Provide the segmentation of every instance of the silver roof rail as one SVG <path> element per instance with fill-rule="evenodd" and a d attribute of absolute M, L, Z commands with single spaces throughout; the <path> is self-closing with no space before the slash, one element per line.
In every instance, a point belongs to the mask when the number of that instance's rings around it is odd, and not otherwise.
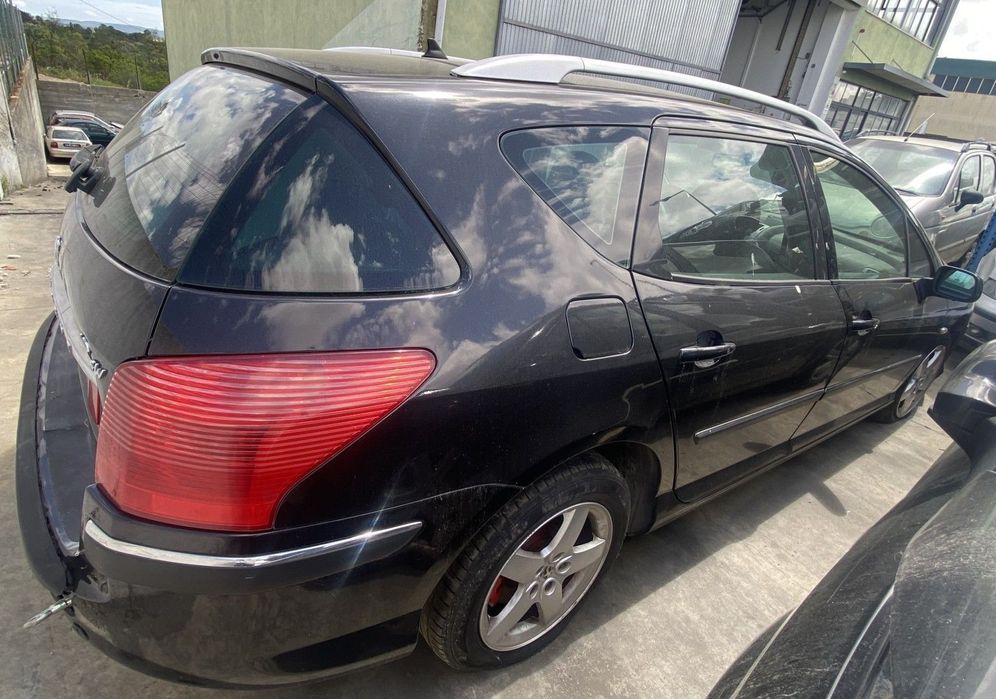
<path fill-rule="evenodd" d="M 806 109 L 778 99 L 740 87 L 709 79 L 677 72 L 629 64 L 573 56 L 549 54 L 512 54 L 483 59 L 462 65 L 453 69 L 450 74 L 462 77 L 558 84 L 568 75 L 576 72 L 657 81 L 708 91 L 753 102 L 776 109 L 799 118 L 808 126 L 839 142 L 840 138 L 825 121 Z"/>
<path fill-rule="evenodd" d="M 342 52 L 392 55 L 414 57 L 422 57 L 423 53 L 412 50 L 364 46 L 342 46 L 338 47 L 327 47 L 322 50 L 333 52 Z"/>

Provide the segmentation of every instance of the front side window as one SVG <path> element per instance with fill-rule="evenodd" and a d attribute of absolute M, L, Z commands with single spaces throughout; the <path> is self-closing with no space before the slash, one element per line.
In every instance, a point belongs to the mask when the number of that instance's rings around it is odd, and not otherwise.
<path fill-rule="evenodd" d="M 632 227 L 647 148 L 648 129 L 628 127 L 577 127 L 533 129 L 509 133 L 501 139 L 502 152 L 525 182 L 579 235 L 605 257 L 621 265 L 628 265 L 632 238 Z"/>
<path fill-rule="evenodd" d="M 906 242 L 906 224 L 904 212 L 881 187 L 857 168 L 835 158 L 816 152 L 811 152 L 815 169 L 825 200 L 833 233 L 839 279 L 881 279 L 907 276 Z"/>
<path fill-rule="evenodd" d="M 788 147 L 781 145 L 699 136 L 671 135 L 668 140 L 662 180 L 645 184 L 654 194 L 653 200 L 642 212 L 635 263 L 640 271 L 660 277 L 672 276 L 738 280 L 785 280 L 814 278 L 815 262 L 813 238 L 800 180 Z"/>
<path fill-rule="evenodd" d="M 405 292 L 439 289 L 458 282 L 460 266 L 435 227 L 397 175 L 365 137 L 334 108 L 315 97 L 284 120 L 234 180 L 207 221 L 178 276 L 182 282 L 216 288 L 270 292 L 337 293 Z"/>

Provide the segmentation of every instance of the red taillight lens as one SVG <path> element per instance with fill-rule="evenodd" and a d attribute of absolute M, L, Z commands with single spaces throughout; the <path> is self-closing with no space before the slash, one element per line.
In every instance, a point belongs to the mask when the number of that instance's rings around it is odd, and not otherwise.
<path fill-rule="evenodd" d="M 59 147 L 58 143 L 54 141 L 50 142 L 50 147 L 53 149 L 58 149 Z"/>
<path fill-rule="evenodd" d="M 435 357 L 425 349 L 136 360 L 124 363 L 115 371 L 105 401 L 97 445 L 96 481 L 119 508 L 131 514 L 161 522 L 211 530 L 244 531 L 271 529 L 277 504 L 298 481 L 349 444 L 410 396 L 434 369 Z"/>

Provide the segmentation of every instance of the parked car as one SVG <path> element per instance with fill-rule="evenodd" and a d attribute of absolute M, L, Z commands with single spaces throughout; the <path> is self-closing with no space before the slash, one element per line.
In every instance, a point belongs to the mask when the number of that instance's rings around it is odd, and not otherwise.
<path fill-rule="evenodd" d="M 905 498 L 860 539 L 796 610 L 766 632 L 739 658 L 712 691 L 710 697 L 729 699 L 781 696 L 872 698 L 909 697 L 981 698 L 993 696 L 993 669 L 996 665 L 996 522 L 992 515 L 996 507 L 996 343 L 988 343 L 966 358 L 940 391 L 930 414 L 956 440 Z"/>
<path fill-rule="evenodd" d="M 62 123 L 66 120 L 79 120 L 88 121 L 99 125 L 109 130 L 116 132 L 123 128 L 122 124 L 115 122 L 104 120 L 92 112 L 85 111 L 63 110 L 56 110 L 50 116 L 49 121 L 49 125 L 54 125 Z"/>
<path fill-rule="evenodd" d="M 55 314 L 40 327 L 25 373 L 16 459 L 20 524 L 30 563 L 57 602 L 38 617 L 64 611 L 78 632 L 114 658 L 152 674 L 210 685 L 266 685 L 320 677 L 407 654 L 420 634 L 444 661 L 457 668 L 499 667 L 529 657 L 556 637 L 629 536 L 657 527 L 869 415 L 893 422 L 913 414 L 980 294 L 978 277 L 943 264 L 900 197 L 818 118 L 798 107 L 698 77 L 567 56 L 505 56 L 478 61 L 343 51 L 211 49 L 201 66 L 169 84 L 103 152 L 81 152 L 65 187 L 71 192 L 52 271 Z M 626 82 L 575 76 L 576 71 L 667 82 L 754 99 L 806 121 L 801 125 Z"/>
<path fill-rule="evenodd" d="M 48 154 L 53 158 L 72 158 L 80 149 L 92 144 L 87 135 L 79 128 L 67 126 L 49 126 L 46 130 L 45 143 Z"/>
<path fill-rule="evenodd" d="M 978 266 L 978 275 L 984 280 L 982 294 L 976 303 L 966 331 L 962 337 L 962 345 L 970 349 L 988 341 L 996 339 L 996 249 L 983 257 Z"/>
<path fill-rule="evenodd" d="M 60 110 L 52 113 L 49 119 L 49 126 L 56 125 L 79 128 L 86 134 L 90 142 L 96 145 L 107 146 L 122 128 L 121 124 L 105 121 L 91 112 Z"/>
<path fill-rule="evenodd" d="M 849 141 L 848 146 L 877 170 L 902 197 L 921 223 L 943 260 L 950 262 L 967 260 L 977 240 L 988 224 L 996 204 L 996 160 L 989 142 L 963 142 L 936 136 L 909 136 L 871 135 Z"/>

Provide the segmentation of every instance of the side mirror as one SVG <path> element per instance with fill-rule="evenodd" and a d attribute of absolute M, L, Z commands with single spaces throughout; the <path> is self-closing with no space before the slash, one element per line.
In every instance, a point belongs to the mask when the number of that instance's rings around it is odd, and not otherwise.
<path fill-rule="evenodd" d="M 959 209 L 965 206 L 978 204 L 983 202 L 984 198 L 981 192 L 973 189 L 965 189 L 960 191 L 956 208 Z"/>
<path fill-rule="evenodd" d="M 983 281 L 976 275 L 966 270 L 949 266 L 942 266 L 938 270 L 933 279 L 932 295 L 946 299 L 961 302 L 972 303 L 979 299 L 982 293 Z"/>

